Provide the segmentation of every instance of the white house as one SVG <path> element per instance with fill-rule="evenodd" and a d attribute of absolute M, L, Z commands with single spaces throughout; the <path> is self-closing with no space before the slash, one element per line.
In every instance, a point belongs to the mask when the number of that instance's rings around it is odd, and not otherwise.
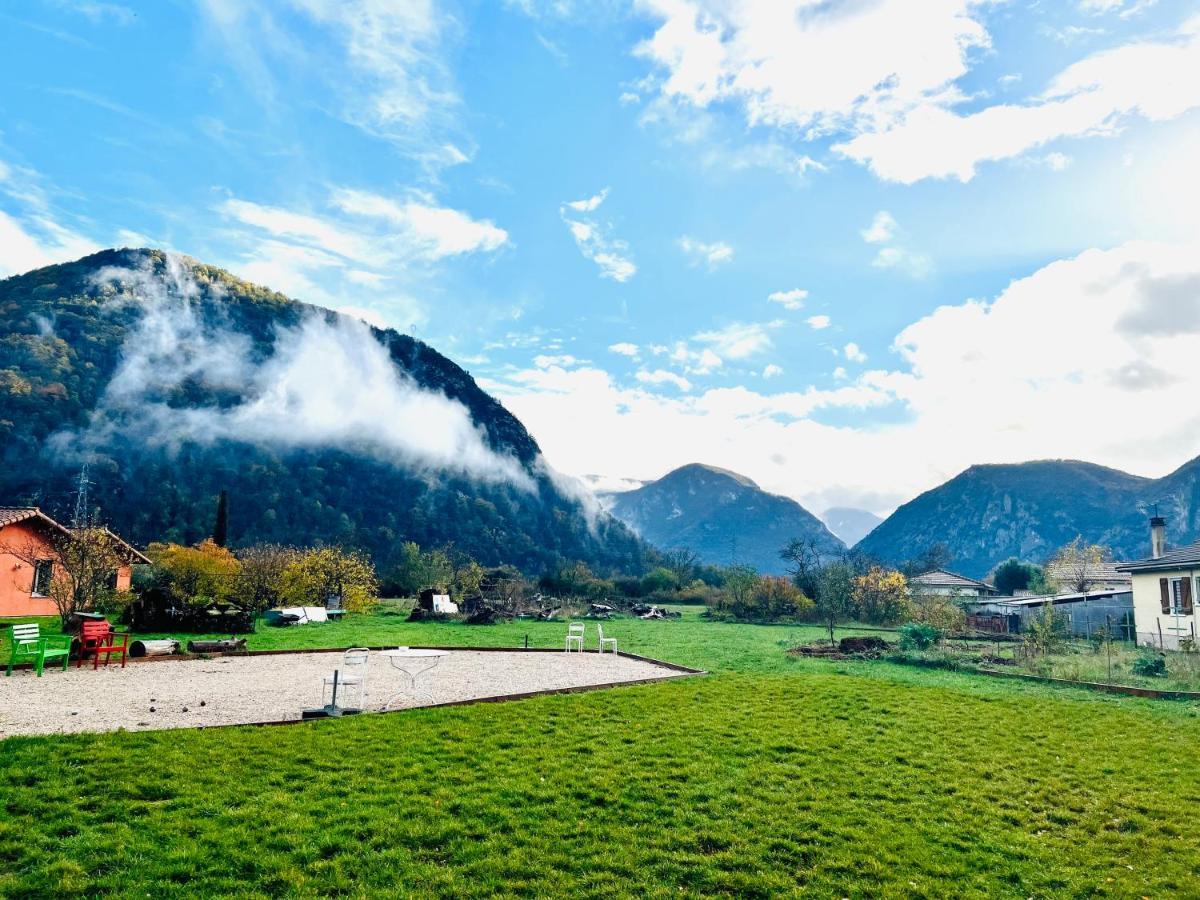
<path fill-rule="evenodd" d="M 939 569 L 923 573 L 910 579 L 910 584 L 913 590 L 919 593 L 952 596 L 964 599 L 996 596 L 998 593 L 992 585 L 951 572 Z"/>
<path fill-rule="evenodd" d="M 1118 569 L 1131 573 L 1135 619 L 1138 644 L 1172 650 L 1179 649 L 1188 642 L 1195 646 L 1197 634 L 1197 623 L 1194 599 L 1200 591 L 1200 541 L 1175 551 L 1166 549 L 1165 519 L 1155 515 L 1151 520 L 1151 556 L 1145 559 L 1121 564 Z"/>

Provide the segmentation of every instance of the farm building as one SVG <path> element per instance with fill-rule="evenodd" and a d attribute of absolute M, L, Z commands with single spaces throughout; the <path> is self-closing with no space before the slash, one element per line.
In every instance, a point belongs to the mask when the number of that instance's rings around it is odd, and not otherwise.
<path fill-rule="evenodd" d="M 910 581 L 913 590 L 919 593 L 952 596 L 964 598 L 976 598 L 996 596 L 998 592 L 992 585 L 938 568 L 914 577 Z"/>
<path fill-rule="evenodd" d="M 60 572 L 58 549 L 63 541 L 71 539 L 72 531 L 34 507 L 0 507 L 0 617 L 39 616 L 56 615 L 58 611 L 50 595 L 51 582 Z M 142 554 L 115 535 L 109 534 L 127 561 L 112 573 L 111 584 L 116 591 L 129 591 L 133 564 L 150 562 Z"/>
<path fill-rule="evenodd" d="M 1195 646 L 1197 627 L 1194 599 L 1200 591 L 1200 541 L 1176 550 L 1167 550 L 1165 519 L 1155 515 L 1151 520 L 1151 555 L 1146 559 L 1122 564 L 1119 568 L 1132 575 L 1132 588 L 1138 644 L 1166 649 L 1180 649 L 1189 644 Z"/>
<path fill-rule="evenodd" d="M 1047 605 L 1052 605 L 1056 615 L 1069 633 L 1081 637 L 1090 637 L 1109 627 L 1115 639 L 1132 640 L 1134 635 L 1133 594 L 1129 588 L 1049 595 L 991 599 L 964 603 L 969 627 L 979 630 L 1003 633 L 1019 633 L 1026 630 L 1030 619 L 1040 614 Z"/>

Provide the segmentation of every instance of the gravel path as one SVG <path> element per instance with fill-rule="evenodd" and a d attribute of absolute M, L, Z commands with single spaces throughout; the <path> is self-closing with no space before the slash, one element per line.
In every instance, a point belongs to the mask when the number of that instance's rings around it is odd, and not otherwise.
<path fill-rule="evenodd" d="M 320 705 L 322 679 L 341 664 L 340 653 L 300 653 L 172 661 L 130 662 L 127 667 L 71 668 L 66 673 L 48 668 L 40 680 L 31 670 L 15 671 L 11 677 L 0 676 L 0 738 L 18 735 L 100 731 L 184 728 L 298 719 L 303 708 Z M 441 658 L 437 668 L 419 680 L 427 696 L 402 695 L 388 706 L 392 709 L 539 691 L 682 675 L 659 665 L 607 654 L 546 652 L 485 652 L 456 650 Z M 371 653 L 364 708 L 379 711 L 408 685 L 406 677 L 376 652 Z"/>

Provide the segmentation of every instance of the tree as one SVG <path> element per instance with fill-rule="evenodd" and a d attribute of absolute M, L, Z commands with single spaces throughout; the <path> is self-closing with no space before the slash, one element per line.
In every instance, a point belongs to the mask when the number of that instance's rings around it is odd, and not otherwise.
<path fill-rule="evenodd" d="M 758 579 L 757 573 L 753 568 L 746 566 L 729 566 L 724 571 L 724 604 L 732 609 L 747 606 Z"/>
<path fill-rule="evenodd" d="M 452 593 L 455 598 L 461 599 L 478 596 L 481 591 L 481 587 L 486 571 L 474 560 L 466 560 L 455 570 L 452 582 Z"/>
<path fill-rule="evenodd" d="M 48 537 L 49 547 L 44 543 L 32 541 L 7 547 L 6 551 L 28 565 L 35 566 L 49 557 L 53 559 L 50 582 L 46 592 L 55 605 L 63 628 L 67 626 L 71 617 L 78 612 L 101 609 L 115 594 L 111 586 L 115 571 L 130 561 L 120 542 L 104 527 L 90 526 L 54 534 Z"/>
<path fill-rule="evenodd" d="M 229 602 L 234 593 L 241 564 L 228 549 L 219 546 L 210 538 L 192 547 L 169 543 L 154 543 L 147 548 L 147 556 L 153 561 L 155 583 L 181 604 L 206 605 L 216 602 Z"/>
<path fill-rule="evenodd" d="M 215 521 L 212 536 L 212 540 L 217 546 L 226 547 L 228 543 L 228 494 L 226 490 L 222 489 L 219 494 Z"/>
<path fill-rule="evenodd" d="M 1111 559 L 1111 549 L 1097 544 L 1084 544 L 1082 536 L 1077 536 L 1074 540 L 1058 550 L 1046 566 L 1046 578 L 1057 590 L 1068 593 L 1086 593 L 1099 583 L 1106 560 Z"/>
<path fill-rule="evenodd" d="M 822 558 L 819 546 L 813 537 L 791 539 L 780 552 L 780 558 L 788 564 L 790 573 L 794 582 L 799 589 L 808 596 L 815 597 L 819 591 L 819 585 L 822 566 Z"/>
<path fill-rule="evenodd" d="M 860 620 L 874 624 L 888 625 L 898 623 L 910 617 L 912 612 L 912 600 L 907 580 L 901 572 L 873 565 L 866 573 L 855 577 L 852 594 L 852 604 Z"/>
<path fill-rule="evenodd" d="M 234 583 L 232 599 L 237 605 L 255 616 L 270 608 L 280 605 L 284 573 L 289 565 L 299 557 L 300 551 L 294 548 L 272 544 L 260 544 L 238 551 L 236 555 L 240 565 L 240 571 Z"/>
<path fill-rule="evenodd" d="M 417 543 L 409 541 L 401 546 L 398 559 L 391 571 L 390 580 L 405 596 L 415 596 L 422 590 L 429 588 L 440 590 L 448 590 L 454 577 L 455 568 L 447 552 L 439 549 L 423 551 Z"/>
<path fill-rule="evenodd" d="M 668 551 L 664 554 L 663 561 L 665 568 L 669 569 L 675 576 L 676 584 L 680 587 L 690 584 L 694 579 L 698 567 L 699 557 L 695 552 L 687 548 L 680 547 Z"/>
<path fill-rule="evenodd" d="M 1029 590 L 1039 572 L 1039 567 L 1031 564 L 1024 563 L 1015 557 L 1011 557 L 997 566 L 993 575 L 993 583 L 998 592 L 1003 595 L 1011 596 L 1018 591 L 1025 591 Z"/>
<path fill-rule="evenodd" d="M 675 571 L 670 568 L 664 566 L 652 570 L 641 579 L 641 587 L 643 594 L 649 594 L 657 592 L 678 590 L 681 584 Z"/>
<path fill-rule="evenodd" d="M 814 610 L 819 620 L 827 625 L 831 644 L 834 644 L 834 628 L 837 623 L 850 617 L 853 611 L 853 598 L 855 571 L 852 565 L 844 561 L 828 564 L 821 570 Z"/>
<path fill-rule="evenodd" d="M 1052 603 L 1046 603 L 1037 615 L 1030 618 L 1024 637 L 1024 643 L 1030 655 L 1040 654 L 1046 656 L 1055 651 L 1062 642 L 1064 635 L 1064 626 L 1060 617 L 1056 614 Z"/>
<path fill-rule="evenodd" d="M 324 605 L 332 596 L 340 598 L 342 607 L 351 612 L 366 612 L 378 602 L 378 583 L 373 565 L 363 553 L 334 547 L 325 547 L 305 550 L 289 563 L 283 571 L 280 595 L 285 603 L 302 606 L 318 604 Z"/>
<path fill-rule="evenodd" d="M 777 576 L 763 576 L 757 578 L 750 593 L 748 608 L 741 611 L 735 608 L 731 611 L 739 618 L 746 618 L 758 621 L 776 621 L 793 619 L 806 613 L 812 609 L 814 604 L 790 579 Z"/>
<path fill-rule="evenodd" d="M 943 634 L 961 632 L 965 627 L 966 613 L 952 596 L 930 592 L 916 592 L 913 596 L 911 617 L 914 622 L 925 624 L 933 627 Z"/>
<path fill-rule="evenodd" d="M 953 555 L 945 542 L 937 542 L 928 547 L 918 555 L 909 560 L 901 566 L 900 571 L 908 578 L 912 578 L 918 575 L 937 570 L 945 569 L 952 563 Z"/>

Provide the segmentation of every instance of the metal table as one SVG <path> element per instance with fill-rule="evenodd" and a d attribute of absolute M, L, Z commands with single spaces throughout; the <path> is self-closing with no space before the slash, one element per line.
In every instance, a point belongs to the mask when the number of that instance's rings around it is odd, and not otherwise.
<path fill-rule="evenodd" d="M 403 673 L 407 677 L 408 688 L 392 696 L 384 706 L 385 710 L 397 701 L 407 696 L 415 700 L 424 698 L 428 702 L 433 702 L 434 698 L 429 690 L 420 688 L 420 677 L 436 669 L 442 658 L 449 655 L 449 651 L 442 650 L 401 647 L 393 650 L 382 651 L 380 655 L 388 659 L 393 668 Z"/>

